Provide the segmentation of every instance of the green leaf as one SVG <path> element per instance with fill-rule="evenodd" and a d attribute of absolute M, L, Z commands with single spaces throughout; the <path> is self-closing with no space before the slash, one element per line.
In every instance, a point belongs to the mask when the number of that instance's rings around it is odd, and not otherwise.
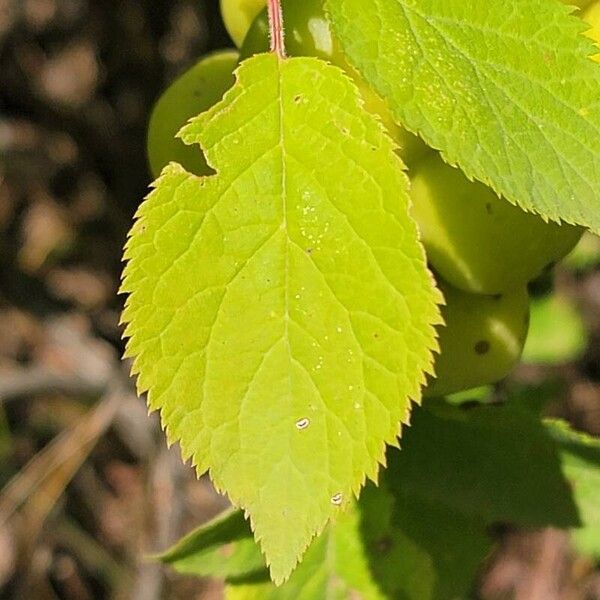
<path fill-rule="evenodd" d="M 160 561 L 171 566 L 180 573 L 201 576 L 211 576 L 237 580 L 266 574 L 264 560 L 253 538 L 251 530 L 241 511 L 231 510 L 193 531 L 179 541 L 170 549 L 158 557 Z"/>
<path fill-rule="evenodd" d="M 518 408 L 512 403 L 502 406 L 481 406 L 468 410 L 432 403 L 429 410 L 417 410 L 413 415 L 413 424 L 404 438 L 402 452 L 392 450 L 389 456 L 389 468 L 386 472 L 387 480 L 396 482 L 395 496 L 400 492 L 439 506 L 446 506 L 471 519 L 480 518 L 488 524 L 507 522 L 526 527 L 556 526 L 572 530 L 575 543 L 580 551 L 598 558 L 600 554 L 600 441 L 572 430 L 562 421 L 542 421 L 531 412 Z"/>
<path fill-rule="evenodd" d="M 226 596 L 228 600 L 294 600 L 298 599 L 341 600 L 349 600 L 353 598 L 361 598 L 365 600 L 382 600 L 386 597 L 380 592 L 372 577 L 367 556 L 360 537 L 360 513 L 354 504 L 336 520 L 335 526 L 330 526 L 312 545 L 307 552 L 302 563 L 283 586 L 278 587 L 267 581 L 229 586 Z"/>
<path fill-rule="evenodd" d="M 372 598 L 372 584 L 376 584 L 378 593 L 391 600 L 444 600 L 467 597 L 478 569 L 492 546 L 487 531 L 489 526 L 498 522 L 508 522 L 526 526 L 558 526 L 572 529 L 578 550 L 598 557 L 600 550 L 600 442 L 571 430 L 561 421 L 543 422 L 532 410 L 523 410 L 512 402 L 504 406 L 481 406 L 467 410 L 429 401 L 429 409 L 417 409 L 413 415 L 413 425 L 404 436 L 402 452 L 392 449 L 388 452 L 388 468 L 383 472 L 379 487 L 369 484 L 363 491 L 357 507 L 361 519 L 357 528 L 352 507 L 347 521 L 345 515 L 313 544 L 303 562 L 285 585 L 278 589 L 261 577 L 255 562 L 250 561 L 243 577 L 228 577 L 230 598 L 235 600 L 305 598 L 341 598 L 350 600 L 360 593 L 365 598 Z M 221 575 L 224 571 L 205 555 L 199 554 L 196 573 Z M 340 587 L 333 586 L 331 597 L 322 592 L 326 581 L 339 583 Z M 248 533 L 242 525 L 238 532 L 240 549 L 247 541 L 242 537 Z M 345 537 L 340 537 L 338 527 L 343 528 Z M 233 557 L 237 552 L 228 548 Z M 223 543 L 232 541 L 226 536 Z"/>
<path fill-rule="evenodd" d="M 446 402 L 455 405 L 460 405 L 466 403 L 489 403 L 493 398 L 494 386 L 488 385 L 477 388 L 474 388 L 455 393 L 445 397 Z"/>
<path fill-rule="evenodd" d="M 573 489 L 573 496 L 578 508 L 581 525 L 573 530 L 573 541 L 578 551 L 600 561 L 600 440 L 573 430 L 564 421 L 546 421 L 547 431 L 557 443 L 560 450 L 564 473 Z"/>
<path fill-rule="evenodd" d="M 469 176 L 489 185 L 513 203 L 554 220 L 580 224 L 600 232 L 600 68 L 589 59 L 598 49 L 581 34 L 587 27 L 580 20 L 568 14 L 574 10 L 553 0 L 521 0 L 517 2 L 466 2 L 462 0 L 373 0 L 366 11 L 364 0 L 326 0 L 334 30 L 348 58 L 380 95 L 387 99 L 398 122 L 419 135 L 431 146 L 442 151 L 445 161 L 458 166 Z"/>
<path fill-rule="evenodd" d="M 574 303 L 568 298 L 558 294 L 551 295 L 533 300 L 531 304 L 531 316 L 529 332 L 523 354 L 523 361 L 527 363 L 553 365 L 569 362 L 578 359 L 585 350 L 587 343 L 587 333 L 582 317 Z"/>
<path fill-rule="evenodd" d="M 393 465 L 384 475 L 384 479 L 379 489 L 369 485 L 363 492 L 360 502 L 362 539 L 367 548 L 372 573 L 379 587 L 390 600 L 447 600 L 451 598 L 466 598 L 472 586 L 479 567 L 491 548 L 492 542 L 487 533 L 484 521 L 449 508 L 436 502 L 404 492 L 402 480 L 395 477 Z"/>
<path fill-rule="evenodd" d="M 358 493 L 366 478 L 376 479 L 387 445 L 397 443 L 401 423 L 408 420 L 411 400 L 418 401 L 437 346 L 434 324 L 440 324 L 439 296 L 427 267 L 415 224 L 408 215 L 407 179 L 392 144 L 377 119 L 363 110 L 356 87 L 342 71 L 316 59 L 279 59 L 273 55 L 259 55 L 241 64 L 237 82 L 220 103 L 187 125 L 180 134 L 187 144 L 199 143 L 217 175 L 200 178 L 173 164 L 166 168 L 149 197 L 141 206 L 127 245 L 123 292 L 129 293 L 123 319 L 140 392 L 149 391 L 149 407 L 159 410 L 170 442 L 180 441 L 185 459 L 191 458 L 199 473 L 209 472 L 217 488 L 227 492 L 234 505 L 244 507 L 277 583 L 287 578 L 312 539 Z"/>
<path fill-rule="evenodd" d="M 358 507 L 354 507 L 324 533 L 307 552 L 305 559 L 287 582 L 280 589 L 267 581 L 228 585 L 227 600 L 293 600 L 297 599 L 350 600 L 357 598 L 376 600 L 387 598 L 394 600 L 446 600 L 450 598 L 464 598 L 471 587 L 477 570 L 492 545 L 482 522 L 438 505 L 404 495 L 401 482 L 396 483 L 393 496 L 386 473 L 379 487 L 368 485 L 363 492 Z"/>
<path fill-rule="evenodd" d="M 527 526 L 547 526 L 570 527 L 580 525 L 578 510 L 572 496 L 572 490 L 563 472 L 559 452 L 539 418 L 530 412 L 511 406 L 480 405 L 466 410 L 430 401 L 428 410 L 413 411 L 412 425 L 402 440 L 402 452 L 392 451 L 389 456 L 390 476 L 402 483 L 404 492 L 450 508 L 473 518 L 478 517 L 489 523 L 506 522 Z"/>

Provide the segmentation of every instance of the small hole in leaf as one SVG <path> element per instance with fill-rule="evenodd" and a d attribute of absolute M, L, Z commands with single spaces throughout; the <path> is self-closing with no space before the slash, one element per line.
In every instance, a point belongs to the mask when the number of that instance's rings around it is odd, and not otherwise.
<path fill-rule="evenodd" d="M 296 424 L 297 429 L 301 431 L 306 429 L 308 428 L 310 424 L 310 420 L 308 418 L 304 418 L 297 421 Z"/>
<path fill-rule="evenodd" d="M 337 506 L 340 506 L 343 502 L 343 494 L 341 493 L 336 493 L 331 499 L 331 503 Z"/>

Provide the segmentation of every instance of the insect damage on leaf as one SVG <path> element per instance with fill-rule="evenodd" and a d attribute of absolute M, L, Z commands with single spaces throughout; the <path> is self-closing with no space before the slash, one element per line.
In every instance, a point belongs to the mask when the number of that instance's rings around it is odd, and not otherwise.
<path fill-rule="evenodd" d="M 416 227 L 408 213 L 407 181 L 393 144 L 378 121 L 362 108 L 356 87 L 342 71 L 314 58 L 280 60 L 275 55 L 259 55 L 241 64 L 236 83 L 220 103 L 188 124 L 180 134 L 187 144 L 199 144 L 217 175 L 199 178 L 176 164 L 167 166 L 140 208 L 124 253 L 127 261 L 122 289 L 128 296 L 123 319 L 140 392 L 148 392 L 149 407 L 159 411 L 170 442 L 180 442 L 185 460 L 191 458 L 199 473 L 209 471 L 215 485 L 246 511 L 276 583 L 286 580 L 314 536 L 357 495 L 366 478 L 376 479 L 387 445 L 397 443 L 401 423 L 408 420 L 411 401 L 418 401 L 437 346 L 435 327 L 440 321 L 440 296 L 428 271 Z"/>

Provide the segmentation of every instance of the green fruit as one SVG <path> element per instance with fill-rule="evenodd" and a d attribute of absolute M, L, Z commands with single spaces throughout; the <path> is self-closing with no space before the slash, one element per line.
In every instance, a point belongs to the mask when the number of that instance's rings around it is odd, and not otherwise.
<path fill-rule="evenodd" d="M 282 0 L 282 7 L 284 23 L 286 52 L 291 56 L 314 56 L 346 68 L 347 64 L 338 44 L 334 40 L 329 23 L 323 8 L 323 0 Z M 269 32 L 269 25 L 267 11 L 262 10 L 252 24 L 240 49 L 240 61 L 252 55 L 268 51 L 270 45 Z"/>
<path fill-rule="evenodd" d="M 330 25 L 323 8 L 323 0 L 282 0 L 282 6 L 284 22 L 286 52 L 291 56 L 307 56 L 318 57 L 344 69 L 354 77 L 365 99 L 365 103 L 368 109 L 381 115 L 384 124 L 395 126 L 388 109 L 383 100 L 377 96 L 348 64 L 337 43 L 332 36 Z M 252 55 L 268 51 L 270 46 L 268 11 L 262 10 L 251 25 L 240 51 L 240 60 L 244 60 Z"/>
<path fill-rule="evenodd" d="M 412 181 L 413 214 L 419 225 L 430 263 L 445 279 L 457 287 L 473 293 L 494 294 L 515 288 L 539 276 L 545 268 L 561 259 L 575 247 L 583 232 L 581 228 L 564 224 L 546 223 L 541 217 L 526 212 L 499 197 L 489 188 L 478 182 L 470 182 L 461 171 L 445 164 L 437 154 L 431 154 L 419 164 Z"/>
<path fill-rule="evenodd" d="M 440 286 L 446 300 L 446 305 L 441 309 L 447 326 L 439 328 L 440 353 L 435 362 L 436 378 L 431 379 L 424 392 L 425 397 L 443 396 L 461 391 L 494 383 L 506 377 L 519 361 L 527 335 L 529 319 L 529 299 L 525 286 L 501 295 L 489 296 L 469 294 L 442 282 Z"/>
<path fill-rule="evenodd" d="M 210 55 L 199 62 L 173 83 L 160 98 L 153 109 L 149 125 L 147 143 L 148 157 L 151 171 L 154 177 L 158 177 L 163 168 L 171 161 L 178 162 L 190 172 L 200 175 L 210 172 L 202 153 L 197 146 L 186 146 L 176 135 L 189 119 L 207 110 L 222 98 L 224 94 L 234 83 L 233 71 L 237 64 L 238 56 L 235 51 L 224 51 Z"/>
<path fill-rule="evenodd" d="M 223 21 L 228 32 L 237 47 L 240 47 L 256 15 L 266 6 L 267 0 L 220 0 L 220 5 Z"/>
<path fill-rule="evenodd" d="M 332 35 L 331 28 L 323 7 L 323 0 L 282 0 L 282 6 L 284 22 L 286 52 L 291 56 L 311 56 L 321 58 L 343 69 L 353 78 L 363 97 L 366 109 L 373 114 L 378 115 L 382 123 L 401 149 L 400 154 L 406 164 L 411 167 L 430 149 L 417 137 L 396 124 L 385 101 L 375 93 L 353 68 L 348 64 L 340 47 Z M 268 12 L 264 9 L 256 18 L 250 28 L 240 50 L 240 61 L 253 55 L 268 51 L 270 47 Z"/>

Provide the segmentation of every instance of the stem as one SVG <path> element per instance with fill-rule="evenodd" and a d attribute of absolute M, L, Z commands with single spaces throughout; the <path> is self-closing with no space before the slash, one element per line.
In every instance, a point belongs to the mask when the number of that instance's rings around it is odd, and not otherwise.
<path fill-rule="evenodd" d="M 281 0 L 268 0 L 268 8 L 270 31 L 271 47 L 271 51 L 275 53 L 279 58 L 286 58 L 283 22 L 283 15 L 281 5 Z"/>

